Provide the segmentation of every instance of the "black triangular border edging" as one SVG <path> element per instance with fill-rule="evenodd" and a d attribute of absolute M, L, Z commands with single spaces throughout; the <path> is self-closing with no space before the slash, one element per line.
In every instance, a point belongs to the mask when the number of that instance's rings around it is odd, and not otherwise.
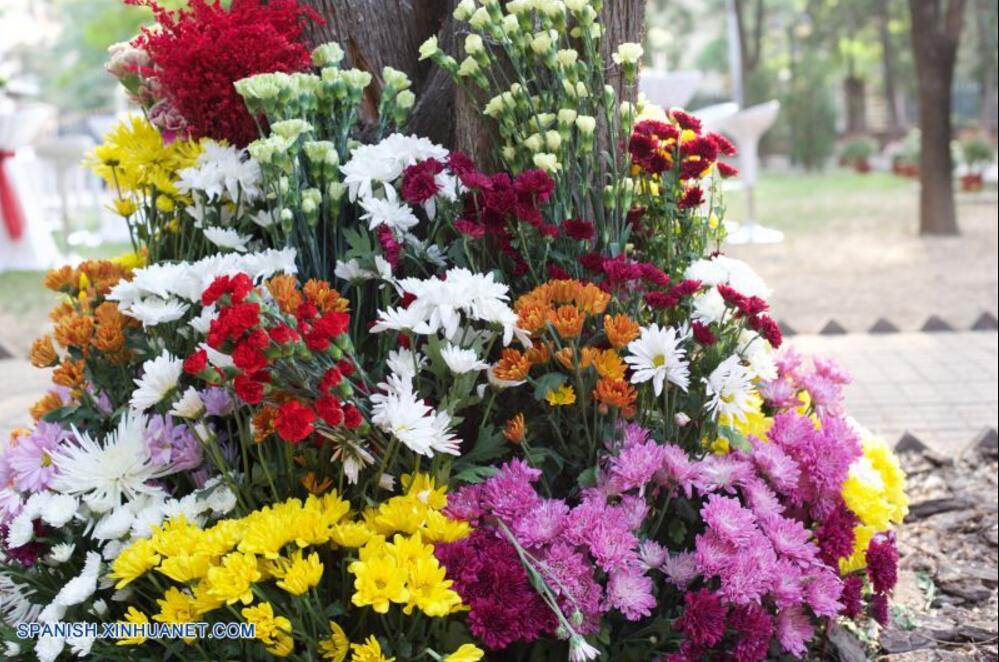
<path fill-rule="evenodd" d="M 988 312 L 983 312 L 970 327 L 970 330 L 975 331 L 995 331 L 999 330 L 999 320 L 992 314 Z"/>
<path fill-rule="evenodd" d="M 888 334 L 899 333 L 900 331 L 898 327 L 890 321 L 884 318 L 878 318 L 868 331 L 869 334 Z"/>
<path fill-rule="evenodd" d="M 928 317 L 920 329 L 921 332 L 933 333 L 940 332 L 950 332 L 955 331 L 955 328 L 945 320 L 935 314 Z"/>
<path fill-rule="evenodd" d="M 848 333 L 847 329 L 834 320 L 829 320 L 822 328 L 819 332 L 819 335 L 843 335 Z"/>

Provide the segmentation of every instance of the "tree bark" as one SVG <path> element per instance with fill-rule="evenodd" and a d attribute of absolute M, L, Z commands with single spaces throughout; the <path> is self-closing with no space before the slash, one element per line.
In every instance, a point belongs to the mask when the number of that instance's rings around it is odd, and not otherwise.
<path fill-rule="evenodd" d="M 883 91 L 886 103 L 888 132 L 893 138 L 901 134 L 902 124 L 897 96 L 894 48 L 889 27 L 890 23 L 890 13 L 889 0 L 879 0 L 878 7 L 878 23 L 882 52 Z"/>
<path fill-rule="evenodd" d="M 951 94 L 957 50 L 963 16 L 964 0 L 908 0 L 912 21 L 912 35 L 917 77 L 921 139 L 920 182 L 920 234 L 958 234 L 954 199 L 953 168 L 950 146 L 952 132 L 951 119 Z"/>
<path fill-rule="evenodd" d="M 751 0 L 734 0 L 734 4 L 739 41 L 741 72 L 743 87 L 744 105 L 748 106 L 759 101 L 754 95 L 749 93 L 751 88 L 750 81 L 759 63 L 762 49 L 762 36 L 765 19 L 765 9 L 763 0 L 756 0 L 753 10 L 755 15 L 752 27 L 748 25 L 746 4 Z"/>
<path fill-rule="evenodd" d="M 304 4 L 312 6 L 326 19 L 326 24 L 314 27 L 309 37 L 314 44 L 330 41 L 338 41 L 345 52 L 345 65 L 365 70 L 372 74 L 373 82 L 367 91 L 363 110 L 366 121 L 372 122 L 382 90 L 381 71 L 387 64 L 410 75 L 417 100 L 407 130 L 468 153 L 474 158 L 487 162 L 492 150 L 491 126 L 453 83 L 448 75 L 428 61 L 418 62 L 418 47 L 430 36 L 437 35 L 440 46 L 447 52 L 457 56 L 469 26 L 453 19 L 451 14 L 458 0 L 305 0 Z M 602 10 L 601 17 L 606 33 L 602 41 L 605 61 L 610 63 L 610 54 L 619 43 L 626 41 L 642 42 L 646 0 L 608 0 Z M 614 70 L 609 82 L 625 99 L 624 89 Z"/>
<path fill-rule="evenodd" d="M 847 75 L 843 82 L 846 111 L 846 133 L 851 134 L 862 134 L 867 130 L 866 115 L 866 104 L 865 83 L 863 79 L 855 75 Z"/>

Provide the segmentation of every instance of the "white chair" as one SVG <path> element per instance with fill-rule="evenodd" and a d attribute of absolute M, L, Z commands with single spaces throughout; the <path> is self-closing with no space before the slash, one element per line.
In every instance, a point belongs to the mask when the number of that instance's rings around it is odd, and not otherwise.
<path fill-rule="evenodd" d="M 700 119 L 704 129 L 711 131 L 723 131 L 726 121 L 737 113 L 739 109 L 738 104 L 730 101 L 711 105 L 692 111 L 695 116 Z"/>
<path fill-rule="evenodd" d="M 650 102 L 660 106 L 666 111 L 674 107 L 684 108 L 696 92 L 704 76 L 699 71 L 668 71 L 653 69 L 642 69 L 639 78 L 639 90 Z"/>
<path fill-rule="evenodd" d="M 84 157 L 94 145 L 93 139 L 85 134 L 59 136 L 36 145 L 35 151 L 39 158 L 46 162 L 54 172 L 60 219 L 64 235 L 68 242 L 72 233 L 70 208 L 78 209 L 85 197 L 90 197 L 93 203 L 93 192 L 86 192 L 86 175 L 82 170 L 81 163 Z"/>
<path fill-rule="evenodd" d="M 776 121 L 780 108 L 780 102 L 773 100 L 741 110 L 725 119 L 721 126 L 721 131 L 730 137 L 738 148 L 739 177 L 745 189 L 747 198 L 747 218 L 728 237 L 728 242 L 733 244 L 756 243 L 780 243 L 784 237 L 782 232 L 759 225 L 756 220 L 754 190 L 758 176 L 760 162 L 758 148 L 760 139 Z"/>

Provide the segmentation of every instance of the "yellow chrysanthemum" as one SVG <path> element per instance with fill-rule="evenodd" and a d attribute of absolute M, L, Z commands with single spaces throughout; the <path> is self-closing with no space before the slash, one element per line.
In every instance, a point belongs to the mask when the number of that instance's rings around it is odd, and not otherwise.
<path fill-rule="evenodd" d="M 124 623 L 145 625 L 149 623 L 148 617 L 132 605 L 127 610 L 124 616 Z M 136 646 L 144 644 L 147 640 L 146 635 L 139 635 L 134 637 L 124 638 L 117 641 L 115 645 L 124 646 Z"/>
<path fill-rule="evenodd" d="M 355 592 L 352 597 L 353 604 L 360 607 L 370 606 L 378 613 L 386 614 L 391 603 L 405 604 L 409 598 L 409 591 L 406 586 L 407 572 L 405 568 L 400 566 L 394 555 L 378 553 L 354 562 L 348 566 L 348 571 L 355 575 Z"/>
<path fill-rule="evenodd" d="M 192 597 L 176 588 L 171 586 L 164 594 L 162 598 L 155 600 L 160 608 L 160 612 L 153 616 L 153 620 L 163 623 L 185 623 L 197 621 L 197 616 Z"/>
<path fill-rule="evenodd" d="M 408 580 L 409 600 L 404 608 L 404 613 L 411 614 L 414 608 L 418 608 L 427 615 L 433 617 L 443 617 L 462 608 L 461 597 L 451 588 L 453 581 L 445 579 L 445 570 L 439 563 L 436 558 L 432 556 L 415 559 L 408 564 L 409 575 Z"/>
<path fill-rule="evenodd" d="M 160 556 L 157 554 L 151 539 L 140 539 L 122 551 L 112 564 L 112 570 L 110 577 L 118 580 L 115 585 L 116 589 L 121 589 L 156 566 L 160 561 Z"/>
<path fill-rule="evenodd" d="M 355 643 L 350 646 L 352 651 L 351 662 L 394 662 L 395 658 L 386 658 L 383 653 L 379 641 L 373 635 L 368 637 L 363 644 Z"/>
<path fill-rule="evenodd" d="M 284 571 L 283 577 L 275 584 L 292 595 L 301 595 L 318 584 L 322 577 L 324 567 L 316 553 L 311 553 L 305 558 L 300 550 L 296 550 L 292 556 L 289 564 Z"/>
<path fill-rule="evenodd" d="M 255 555 L 238 552 L 234 552 L 223 557 L 220 565 L 211 567 L 208 571 L 204 581 L 208 583 L 208 594 L 228 604 L 239 602 L 249 604 L 252 600 L 252 585 L 261 580 L 262 575 L 258 568 L 258 563 Z"/>
<path fill-rule="evenodd" d="M 175 581 L 183 583 L 190 582 L 204 577 L 212 563 L 212 557 L 203 553 L 184 554 L 164 559 L 157 568 L 157 571 Z"/>
<path fill-rule="evenodd" d="M 468 643 L 462 645 L 452 653 L 444 657 L 442 662 L 477 662 L 484 658 L 485 652 L 473 644 Z"/>
<path fill-rule="evenodd" d="M 278 655 L 284 650 L 291 641 L 292 625 L 289 619 L 283 616 L 275 615 L 272 605 L 268 602 L 262 602 L 255 605 L 243 608 L 240 612 L 246 622 L 255 626 L 255 638 L 263 643 L 269 652 Z M 291 649 L 289 649 L 282 654 L 287 655 Z"/>
<path fill-rule="evenodd" d="M 572 386 L 564 384 L 557 389 L 548 391 L 545 398 L 549 405 L 554 406 L 567 406 L 576 403 L 576 395 Z"/>
<path fill-rule="evenodd" d="M 322 658 L 334 662 L 343 662 L 350 649 L 350 642 L 345 632 L 341 626 L 334 621 L 330 621 L 329 625 L 331 632 L 329 637 L 319 642 L 318 650 Z"/>
<path fill-rule="evenodd" d="M 429 511 L 427 515 L 425 525 L 421 532 L 426 541 L 447 543 L 466 538 L 471 532 L 471 527 L 466 521 L 453 519 L 437 511 Z"/>

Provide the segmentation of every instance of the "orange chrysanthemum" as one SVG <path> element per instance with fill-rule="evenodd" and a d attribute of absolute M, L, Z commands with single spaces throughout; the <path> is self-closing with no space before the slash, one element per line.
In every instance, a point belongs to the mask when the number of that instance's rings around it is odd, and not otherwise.
<path fill-rule="evenodd" d="M 347 312 L 349 309 L 349 301 L 340 295 L 336 289 L 333 289 L 327 281 L 314 279 L 309 279 L 302 287 L 303 294 L 323 313 L 330 312 Z"/>
<path fill-rule="evenodd" d="M 74 360 L 67 358 L 53 371 L 52 381 L 56 384 L 75 390 L 82 386 L 85 376 L 85 362 L 82 360 Z"/>
<path fill-rule="evenodd" d="M 623 360 L 615 350 L 611 349 L 599 351 L 593 357 L 592 362 L 597 372 L 601 377 L 617 381 L 624 379 L 626 371 L 626 366 Z"/>
<path fill-rule="evenodd" d="M 570 371 L 574 369 L 574 361 L 575 355 L 573 347 L 565 347 L 556 351 L 554 355 L 559 364 L 563 366 L 565 369 Z"/>
<path fill-rule="evenodd" d="M 526 351 L 526 356 L 532 365 L 544 365 L 551 359 L 551 348 L 549 343 L 536 342 L 531 348 Z"/>
<path fill-rule="evenodd" d="M 265 284 L 268 290 L 284 314 L 294 314 L 298 307 L 303 303 L 304 299 L 302 295 L 298 290 L 297 280 L 294 276 L 286 274 L 281 274 L 273 277 Z"/>
<path fill-rule="evenodd" d="M 29 355 L 29 359 L 32 365 L 39 368 L 44 368 L 54 366 L 58 361 L 58 357 L 50 335 L 44 335 L 33 342 Z"/>
<path fill-rule="evenodd" d="M 526 437 L 526 425 L 523 413 L 518 413 L 507 421 L 504 427 L 503 435 L 510 443 L 521 444 Z"/>
<path fill-rule="evenodd" d="M 640 330 L 639 325 L 629 316 L 622 314 L 612 315 L 604 315 L 603 324 L 608 340 L 614 348 L 619 349 L 623 348 L 633 340 L 638 337 Z"/>
<path fill-rule="evenodd" d="M 123 279 L 131 279 L 132 272 L 130 268 L 115 262 L 104 260 L 90 260 L 80 264 L 78 268 L 79 273 L 89 281 L 89 286 L 99 295 L 106 295 L 113 286 Z M 79 288 L 84 290 L 82 277 Z"/>
<path fill-rule="evenodd" d="M 625 417 L 631 417 L 635 412 L 635 401 L 637 397 L 637 393 L 634 387 L 624 380 L 615 380 L 602 377 L 597 383 L 593 393 L 594 398 L 605 405 L 619 409 Z"/>
<path fill-rule="evenodd" d="M 57 342 L 65 348 L 74 347 L 86 350 L 89 346 L 94 330 L 94 323 L 92 317 L 73 314 L 64 317 L 54 329 L 54 335 Z"/>
<path fill-rule="evenodd" d="M 558 308 L 548 313 L 547 320 L 553 327 L 560 337 L 564 339 L 570 339 L 579 337 L 582 332 L 583 325 L 586 318 L 577 308 L 571 305 L 563 305 Z"/>
<path fill-rule="evenodd" d="M 254 443 L 261 443 L 276 431 L 276 425 L 277 409 L 269 405 L 265 405 L 255 413 L 252 418 L 252 432 Z"/>
<path fill-rule="evenodd" d="M 501 356 L 493 372 L 497 378 L 506 381 L 520 381 L 526 379 L 531 367 L 531 361 L 525 354 L 514 348 L 506 348 L 501 351 Z"/>
<path fill-rule="evenodd" d="M 323 494 L 333 485 L 333 480 L 328 477 L 321 479 L 313 472 L 309 470 L 300 480 L 301 484 L 310 494 L 319 495 Z"/>
<path fill-rule="evenodd" d="M 533 303 L 522 306 L 518 312 L 518 327 L 532 334 L 536 334 L 545 327 L 547 315 L 552 310 L 550 306 L 546 304 L 540 304 Z"/>
<path fill-rule="evenodd" d="M 35 422 L 41 419 L 46 415 L 54 410 L 58 409 L 64 405 L 63 400 L 55 391 L 50 391 L 37 401 L 29 410 L 30 414 Z"/>
<path fill-rule="evenodd" d="M 46 275 L 43 282 L 46 288 L 57 292 L 64 292 L 68 293 L 76 290 L 78 285 L 79 277 L 78 272 L 71 266 L 65 265 L 57 269 L 50 270 Z"/>

